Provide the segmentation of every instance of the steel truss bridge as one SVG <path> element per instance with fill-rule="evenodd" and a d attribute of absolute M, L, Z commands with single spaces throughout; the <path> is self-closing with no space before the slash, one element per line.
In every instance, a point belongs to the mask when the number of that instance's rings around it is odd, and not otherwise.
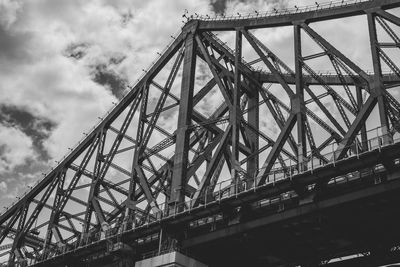
<path fill-rule="evenodd" d="M 34 186 L 1 214 L 0 254 L 6 266 L 133 266 L 135 261 L 171 250 L 179 250 L 211 266 L 375 266 L 400 261 L 399 205 L 400 201 L 400 78 L 399 57 L 392 56 L 400 47 L 399 30 L 400 20 L 394 9 L 400 6 L 399 0 L 357 1 L 317 4 L 311 7 L 234 17 L 190 17 L 179 34 L 115 107 L 88 133 L 82 141 Z M 365 23 L 366 46 L 372 70 L 366 71 L 341 49 L 319 33 L 318 26 L 324 23 L 333 23 L 357 16 Z M 281 28 L 289 29 L 293 36 L 292 55 L 282 57 L 259 37 L 261 30 L 277 30 Z M 328 62 L 333 69 L 329 74 L 321 73 L 315 66 L 318 60 Z M 221 40 L 231 35 L 233 42 Z M 346 46 L 353 46 L 351 35 Z"/>

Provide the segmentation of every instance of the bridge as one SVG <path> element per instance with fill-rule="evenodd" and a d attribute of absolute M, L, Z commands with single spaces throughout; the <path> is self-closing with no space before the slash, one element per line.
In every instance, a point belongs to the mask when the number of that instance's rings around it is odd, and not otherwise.
<path fill-rule="evenodd" d="M 186 22 L 179 33 L 125 95 L 85 136 L 80 142 L 31 188 L 0 215 L 0 258 L 6 262 L 1 266 L 145 266 L 146 262 L 167 255 L 181 255 L 201 266 L 377 266 L 400 262 L 399 204 L 400 200 L 400 71 L 395 53 L 400 47 L 399 31 L 400 19 L 394 10 L 400 6 L 399 0 L 382 0 L 369 1 L 351 0 L 316 4 L 312 6 L 244 15 L 211 17 L 185 14 Z M 372 70 L 366 70 L 318 32 L 318 25 L 343 20 L 350 17 L 359 17 L 367 24 L 368 48 Z M 291 62 L 286 62 L 259 37 L 260 29 L 270 30 L 290 27 L 293 37 Z M 325 60 L 333 68 L 328 72 L 315 68 L 317 60 Z M 304 49 L 312 44 L 315 50 Z"/>

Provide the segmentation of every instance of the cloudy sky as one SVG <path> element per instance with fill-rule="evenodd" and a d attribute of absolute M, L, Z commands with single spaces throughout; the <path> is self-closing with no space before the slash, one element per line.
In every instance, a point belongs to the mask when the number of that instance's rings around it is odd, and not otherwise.
<path fill-rule="evenodd" d="M 116 1 L 98 0 L 83 1 L 73 0 L 0 0 L 0 194 L 0 208 L 10 203 L 31 184 L 38 180 L 46 170 L 82 137 L 82 133 L 95 124 L 98 117 L 103 115 L 121 96 L 127 86 L 135 81 L 142 71 L 171 40 L 170 35 L 176 33 L 182 25 L 182 15 L 186 9 L 189 13 L 210 14 L 241 10 L 266 9 L 271 6 L 264 1 L 188 0 L 167 1 L 163 0 L 120 0 Z"/>
<path fill-rule="evenodd" d="M 274 8 L 292 7 L 298 5 L 314 4 L 315 0 L 277 0 L 273 1 L 257 0 L 114 0 L 88 0 L 84 1 L 72 0 L 0 0 L 0 209 L 11 202 L 31 184 L 41 178 L 44 172 L 67 152 L 82 137 L 82 133 L 94 125 L 98 117 L 103 115 L 124 93 L 126 86 L 133 83 L 141 75 L 142 71 L 171 40 L 170 36 L 180 30 L 185 9 L 192 13 L 213 15 L 219 13 L 235 14 L 241 12 L 265 11 Z M 275 47 L 292 47 L 287 42 L 292 30 L 271 31 L 268 37 Z M 351 52 L 355 58 L 362 58 L 364 50 L 355 48 Z M 347 32 L 360 42 L 365 40 L 365 35 Z M 350 31 L 345 20 L 342 24 L 344 31 Z"/>

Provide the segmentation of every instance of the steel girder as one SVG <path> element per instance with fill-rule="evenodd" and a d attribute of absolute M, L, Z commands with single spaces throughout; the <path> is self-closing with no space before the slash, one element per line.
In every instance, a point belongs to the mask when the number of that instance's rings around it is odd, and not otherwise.
<path fill-rule="evenodd" d="M 387 49 L 398 49 L 400 40 L 394 27 L 400 27 L 400 18 L 385 10 L 400 6 L 399 1 L 383 0 L 362 2 L 331 9 L 322 9 L 311 13 L 307 11 L 280 16 L 216 20 L 189 20 L 171 44 L 129 92 L 87 136 L 64 159 L 24 196 L 0 216 L 0 243 L 9 249 L 9 266 L 32 258 L 36 261 L 44 260 L 95 240 L 142 225 L 149 221 L 158 220 L 160 215 L 198 206 L 207 203 L 207 197 L 214 198 L 217 190 L 221 192 L 221 181 L 230 180 L 222 185 L 234 192 L 238 183 L 245 180 L 247 186 L 273 182 L 276 174 L 283 173 L 288 177 L 294 172 L 303 172 L 313 167 L 313 161 L 327 162 L 345 160 L 349 153 L 371 149 L 371 135 L 366 122 L 378 114 L 378 145 L 390 144 L 400 129 L 400 106 L 397 95 L 393 93 L 400 82 L 400 70 L 395 59 L 388 56 Z M 323 37 L 312 27 L 314 22 L 363 14 L 368 24 L 373 74 L 369 74 Z M 277 56 L 252 29 L 293 26 L 294 69 Z M 332 75 L 321 74 L 308 63 L 317 58 L 324 59 L 332 65 Z M 303 36 L 307 36 L 322 51 L 303 56 Z M 233 49 L 214 34 L 215 30 L 233 32 Z M 257 58 L 248 64 L 243 56 L 245 43 Z M 380 42 L 377 27 L 390 37 L 391 42 Z M 382 64 L 394 73 L 387 75 L 382 74 Z M 314 188 L 319 189 L 329 182 L 329 176 Z M 253 64 L 263 65 L 263 70 L 254 69 Z"/>

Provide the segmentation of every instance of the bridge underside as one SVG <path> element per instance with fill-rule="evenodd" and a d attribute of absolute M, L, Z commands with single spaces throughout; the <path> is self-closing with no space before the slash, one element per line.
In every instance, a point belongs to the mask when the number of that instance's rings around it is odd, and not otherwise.
<path fill-rule="evenodd" d="M 400 188 L 386 191 L 383 187 L 398 186 L 399 181 L 392 181 L 392 183 L 376 185 L 372 188 L 362 190 L 335 197 L 325 200 L 280 212 L 274 216 L 280 218 L 277 223 L 272 217 L 261 217 L 254 221 L 250 220 L 207 235 L 211 240 L 202 242 L 203 236 L 198 237 L 198 244 L 190 249 L 191 253 L 212 266 L 316 266 L 324 263 L 329 266 L 376 266 L 398 262 L 400 258 L 399 250 L 393 251 L 398 244 L 400 236 L 398 229 L 400 221 L 398 206 L 400 199 Z M 339 258 L 337 263 L 330 263 L 324 260 Z M 356 199 L 342 204 L 343 198 Z M 346 256 L 358 257 L 355 259 L 346 261 Z M 265 226 L 253 227 L 258 224 L 265 221 Z M 371 191 L 380 191 L 380 193 L 370 196 Z M 326 205 L 330 208 L 322 209 Z"/>

